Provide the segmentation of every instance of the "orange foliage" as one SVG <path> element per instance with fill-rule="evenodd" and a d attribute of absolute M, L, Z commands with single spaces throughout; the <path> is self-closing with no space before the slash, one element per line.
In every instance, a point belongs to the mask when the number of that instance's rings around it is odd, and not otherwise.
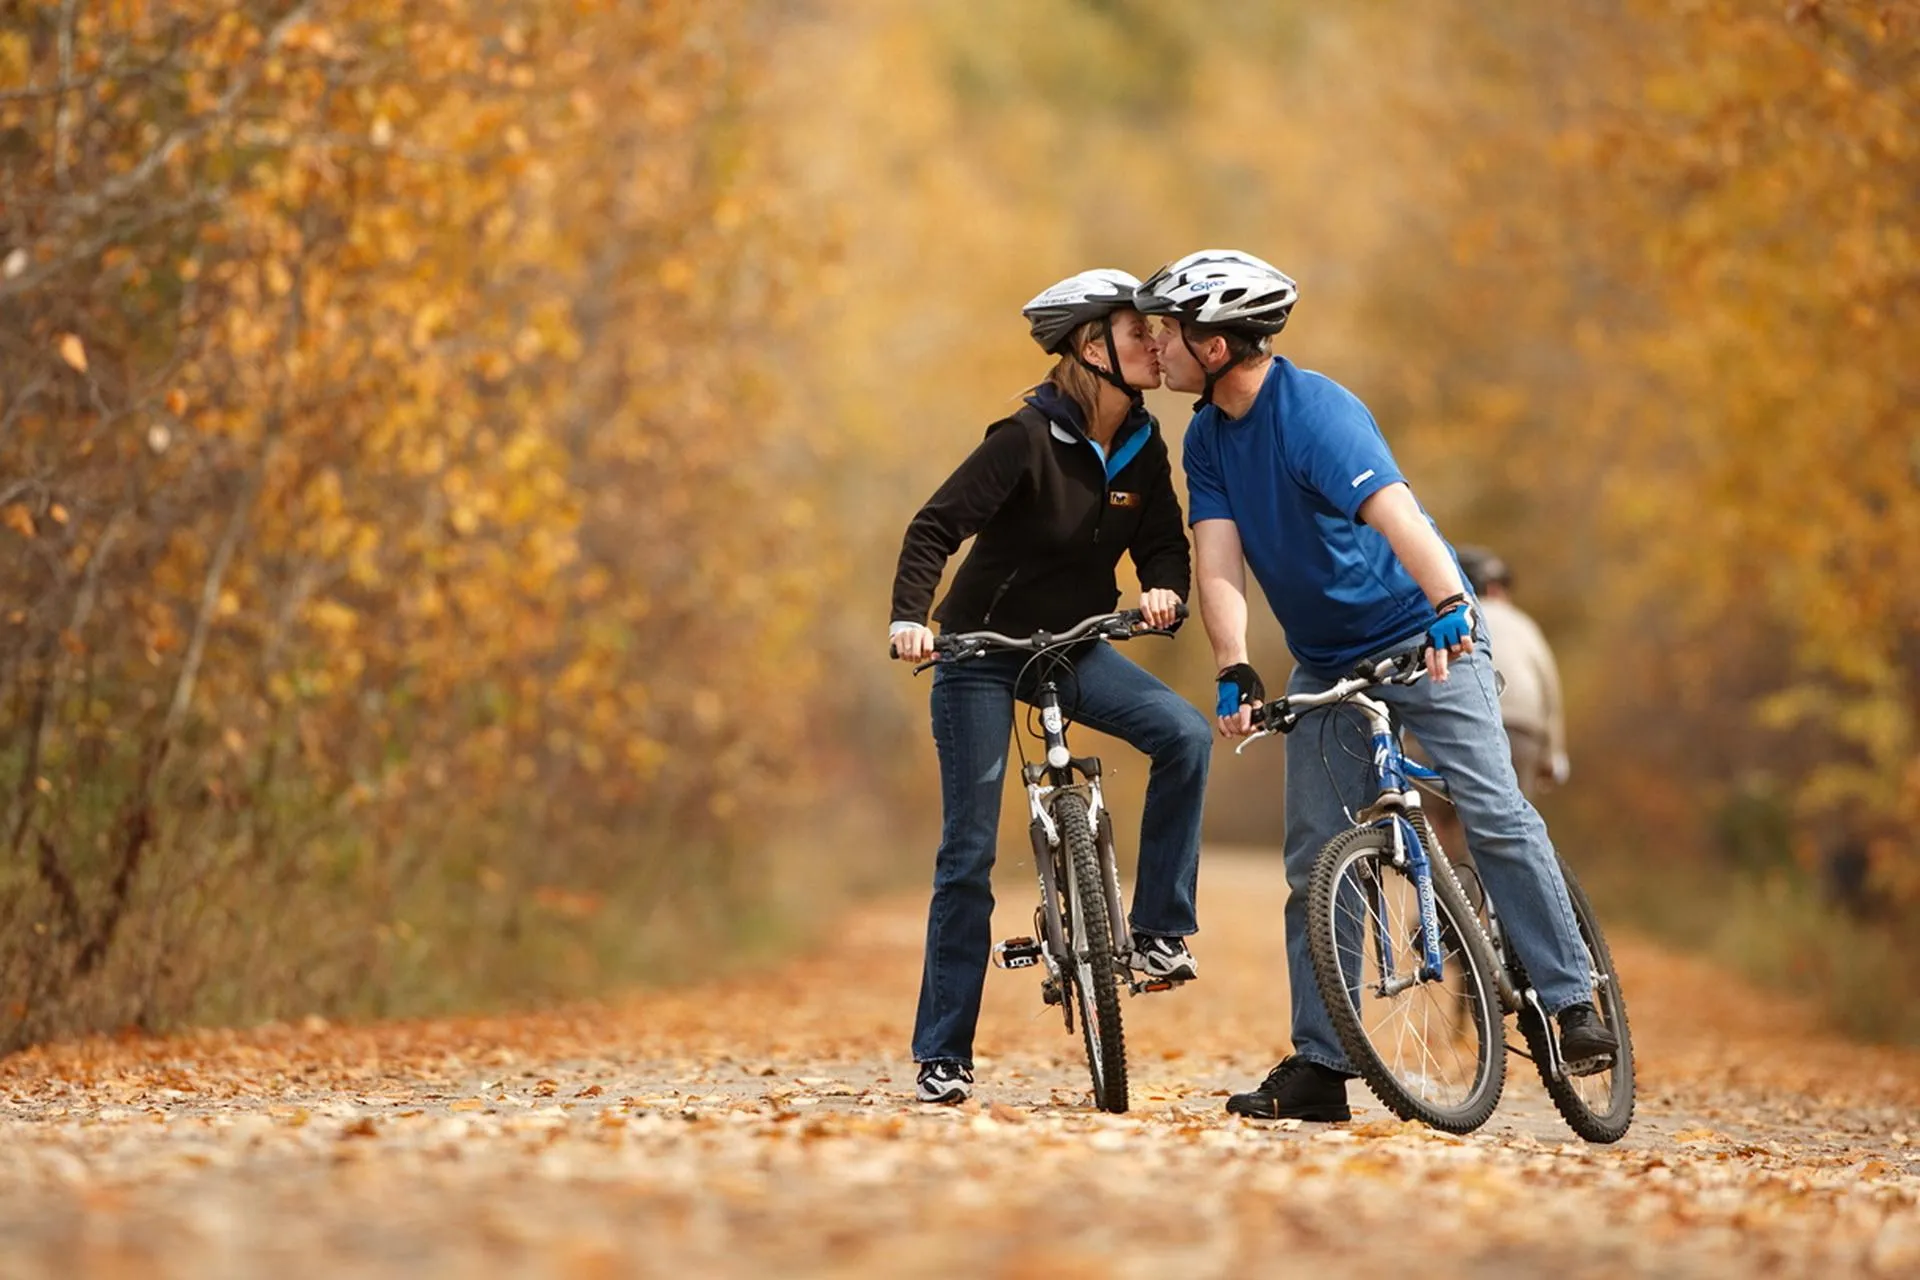
<path fill-rule="evenodd" d="M 745 340 L 777 340 L 805 256 L 769 210 L 765 151 L 740 129 L 759 50 L 737 4 L 695 2 L 471 6 L 422 0 L 414 4 L 97 6 L 26 3 L 0 40 L 0 163 L 23 198 L 0 207 L 0 462 L 5 598 L 19 603 L 0 650 L 9 698 L 10 869 L 0 881 L 0 914 L 51 941 L 14 957 L 27 1036 L 97 996 L 96 1018 L 167 1016 L 205 975 L 145 985 L 98 978 L 121 951 L 136 971 L 216 901 L 237 913 L 236 938 L 260 929 L 277 899 L 324 881 L 349 888 L 341 920 L 288 947 L 335 946 L 439 896 L 490 902 L 475 877 L 489 859 L 510 870 L 508 889 L 554 881 L 645 883 L 636 908 L 674 884 L 714 874 L 740 833 L 746 779 L 772 800 L 791 756 L 766 749 L 799 726 L 820 668 L 775 650 L 795 582 L 772 553 L 809 537 L 807 503 L 732 463 L 773 437 L 764 378 L 737 359 Z M 777 676 L 785 694 L 746 718 L 731 701 Z M 640 832 L 661 849 L 635 861 L 627 850 Z"/>

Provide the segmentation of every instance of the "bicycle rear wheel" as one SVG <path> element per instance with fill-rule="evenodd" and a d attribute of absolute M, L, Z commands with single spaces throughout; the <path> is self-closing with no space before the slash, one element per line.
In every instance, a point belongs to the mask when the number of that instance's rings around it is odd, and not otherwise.
<path fill-rule="evenodd" d="M 1087 799 L 1076 791 L 1056 791 L 1051 810 L 1060 835 L 1067 873 L 1065 924 L 1070 960 L 1065 975 L 1077 1001 L 1096 1105 L 1101 1110 L 1123 1114 L 1129 1107 L 1127 1069 L 1112 932 L 1108 917 L 1103 873 L 1088 813 Z"/>
<path fill-rule="evenodd" d="M 1553 1079 L 1545 1029 L 1532 1008 L 1523 1009 L 1518 1023 L 1554 1106 L 1576 1134 L 1593 1143 L 1617 1143 L 1631 1126 L 1635 1105 L 1635 1071 L 1630 1029 L 1618 976 L 1594 909 L 1563 858 L 1560 865 L 1578 925 L 1592 962 L 1594 977 L 1592 1001 L 1602 1021 L 1620 1042 L 1611 1067 L 1585 1075 L 1563 1074 Z"/>
<path fill-rule="evenodd" d="M 1391 824 L 1352 828 L 1328 843 L 1319 856 L 1309 889 L 1308 932 L 1317 984 L 1344 1049 L 1375 1095 L 1396 1115 L 1453 1133 L 1469 1132 L 1488 1120 L 1504 1086 L 1505 1045 L 1492 949 L 1443 854 L 1422 836 L 1431 868 L 1443 967 L 1439 980 L 1419 980 L 1423 957 L 1418 892 L 1409 867 L 1395 865 Z"/>

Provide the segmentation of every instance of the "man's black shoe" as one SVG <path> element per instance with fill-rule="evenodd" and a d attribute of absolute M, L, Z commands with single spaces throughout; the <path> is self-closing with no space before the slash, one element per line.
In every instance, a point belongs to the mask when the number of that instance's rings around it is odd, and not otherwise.
<path fill-rule="evenodd" d="M 1618 1050 L 1618 1038 L 1601 1022 L 1591 1003 L 1582 1002 L 1563 1009 L 1557 1016 L 1560 1032 L 1560 1053 L 1568 1071 L 1575 1075 L 1593 1074 L 1610 1066 Z"/>
<path fill-rule="evenodd" d="M 1350 1120 L 1351 1116 L 1346 1097 L 1346 1075 L 1296 1056 L 1290 1056 L 1279 1063 L 1253 1091 L 1230 1096 L 1226 1109 L 1231 1114 L 1262 1119 L 1294 1119 L 1319 1122 L 1338 1122 Z"/>

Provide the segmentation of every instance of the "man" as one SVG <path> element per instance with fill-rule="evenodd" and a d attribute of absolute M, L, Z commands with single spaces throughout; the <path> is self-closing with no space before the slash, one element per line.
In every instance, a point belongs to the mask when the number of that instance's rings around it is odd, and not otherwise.
<path fill-rule="evenodd" d="M 1246 568 L 1251 566 L 1296 658 L 1289 693 L 1319 692 L 1367 660 L 1425 648 L 1430 680 L 1376 690 L 1420 739 L 1447 778 L 1478 857 L 1483 880 L 1550 1016 L 1555 1015 L 1566 1060 L 1609 1059 L 1618 1043 L 1591 1008 L 1590 965 L 1544 823 L 1520 791 L 1500 725 L 1492 667 L 1453 553 L 1416 501 L 1370 413 L 1350 391 L 1271 354 L 1268 343 L 1286 322 L 1298 292 L 1293 281 L 1260 258 L 1230 250 L 1197 252 L 1164 268 L 1140 286 L 1136 307 L 1160 318 L 1159 354 L 1168 387 L 1201 393 L 1184 444 L 1202 615 L 1218 664 L 1218 725 L 1226 736 L 1245 736 L 1266 692 L 1247 652 Z M 1290 891 L 1285 913 L 1295 1048 L 1255 1089 L 1229 1099 L 1230 1113 L 1261 1118 L 1333 1121 L 1350 1119 L 1344 1083 L 1354 1074 L 1315 985 L 1305 923 L 1308 878 L 1319 849 L 1350 822 L 1345 806 L 1367 798 L 1372 782 L 1368 751 L 1350 754 L 1330 740 L 1323 761 L 1315 731 L 1287 738 L 1285 862 Z"/>
<path fill-rule="evenodd" d="M 1488 548 L 1464 545 L 1457 548 L 1460 564 L 1479 604 L 1495 667 L 1505 681 L 1500 700 L 1503 723 L 1509 739 L 1513 764 L 1523 791 L 1531 796 L 1541 785 L 1565 783 L 1569 773 L 1560 680 L 1553 652 L 1536 622 L 1511 599 L 1512 575 L 1505 561 Z"/>

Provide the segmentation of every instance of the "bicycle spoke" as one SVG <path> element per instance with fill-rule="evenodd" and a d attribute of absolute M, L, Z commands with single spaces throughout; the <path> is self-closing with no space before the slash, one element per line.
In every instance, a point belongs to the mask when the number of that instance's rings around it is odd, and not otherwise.
<path fill-rule="evenodd" d="M 1421 970 L 1424 949 L 1414 885 L 1384 862 L 1375 864 L 1364 886 L 1358 875 L 1338 893 L 1338 930 L 1342 977 L 1371 1040 L 1387 1065 L 1420 1095 L 1445 1106 L 1469 1095 L 1477 1080 L 1478 1055 L 1463 1051 L 1461 1030 L 1474 1025 L 1470 994 L 1461 986 L 1467 965 L 1452 926 L 1443 927 L 1442 979 L 1393 988 Z"/>

